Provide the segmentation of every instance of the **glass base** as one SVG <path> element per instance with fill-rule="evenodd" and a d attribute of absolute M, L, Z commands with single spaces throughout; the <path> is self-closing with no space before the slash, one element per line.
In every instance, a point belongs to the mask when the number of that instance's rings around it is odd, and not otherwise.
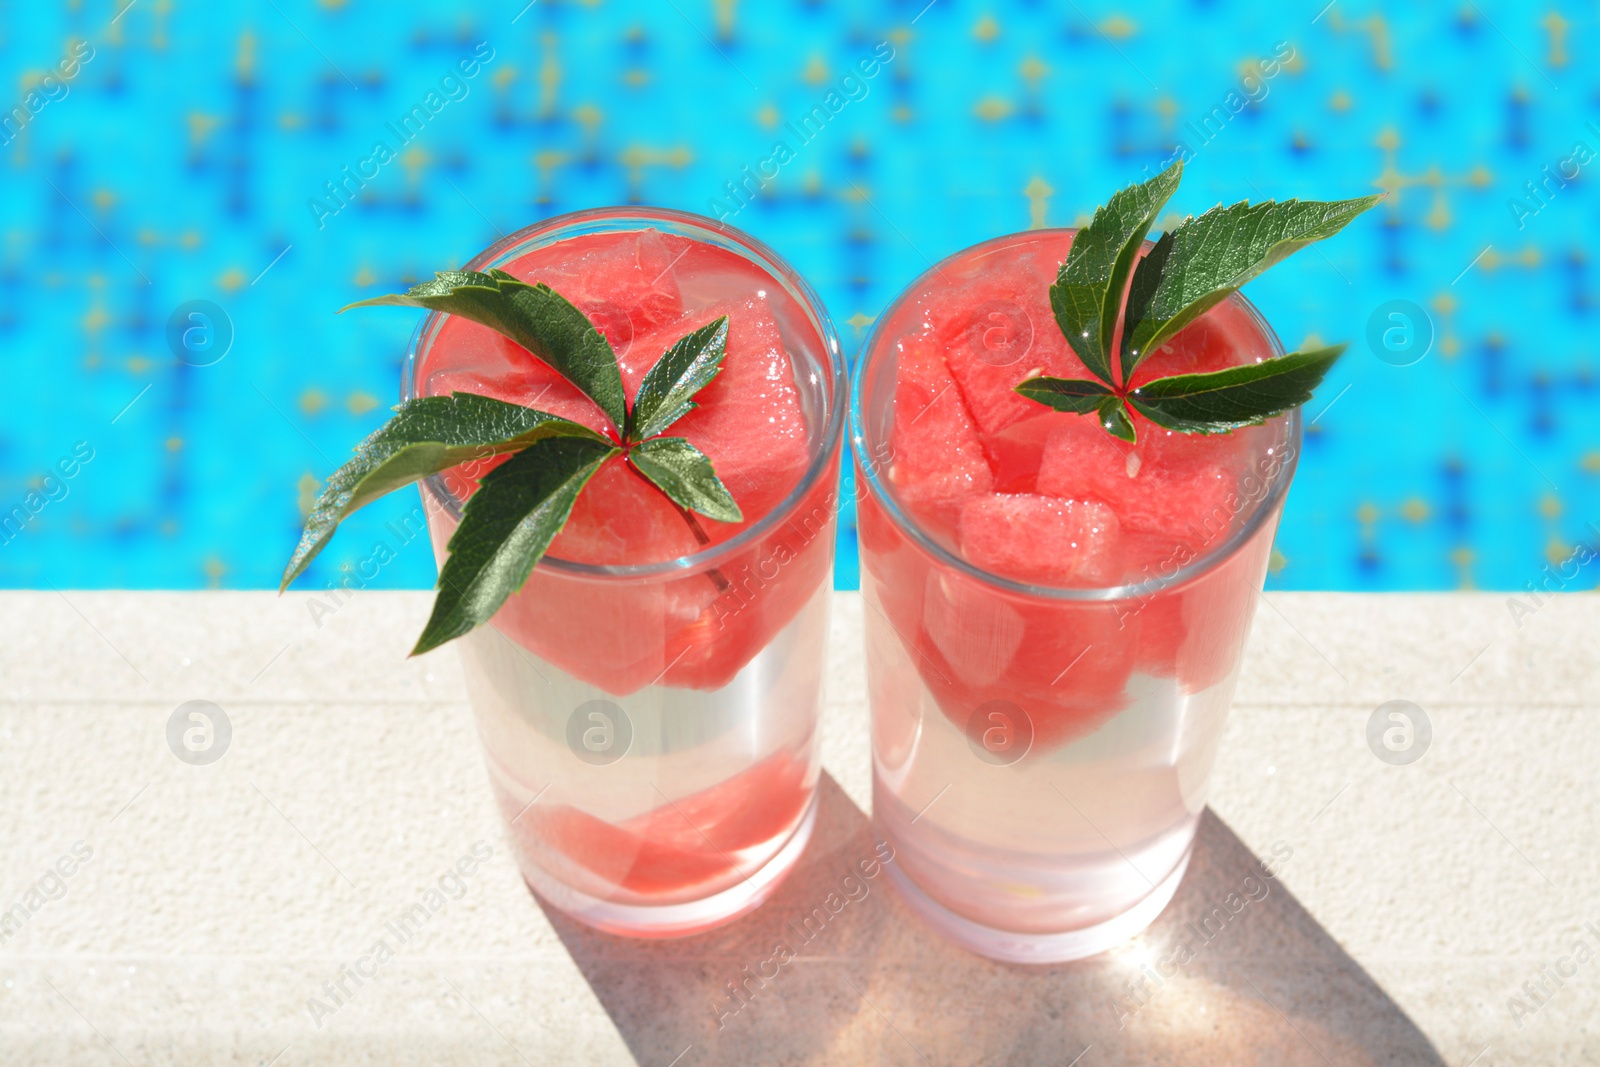
<path fill-rule="evenodd" d="M 816 821 L 817 799 L 815 795 L 787 843 L 765 864 L 732 887 L 702 899 L 684 903 L 657 906 L 621 904 L 592 897 L 554 879 L 533 864 L 522 865 L 523 879 L 541 900 L 579 922 L 614 935 L 651 939 L 686 937 L 729 923 L 755 909 L 775 891 L 805 850 Z"/>
<path fill-rule="evenodd" d="M 1081 929 L 1051 934 L 1031 934 L 993 928 L 956 914 L 926 894 L 896 863 L 884 865 L 901 897 L 921 919 L 951 941 L 972 952 L 999 961 L 1023 964 L 1056 964 L 1095 956 L 1135 936 L 1149 926 L 1171 901 L 1185 873 L 1193 850 L 1187 850 L 1173 872 L 1133 907 L 1109 920 Z"/>

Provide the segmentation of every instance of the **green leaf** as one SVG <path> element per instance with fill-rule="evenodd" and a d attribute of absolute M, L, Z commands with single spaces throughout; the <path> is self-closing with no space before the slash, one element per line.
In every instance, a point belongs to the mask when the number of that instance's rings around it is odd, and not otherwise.
<path fill-rule="evenodd" d="M 1270 360 L 1209 373 L 1172 376 L 1151 381 L 1134 390 L 1127 399 L 1140 414 L 1165 428 L 1194 433 L 1222 433 L 1247 425 L 1257 424 L 1306 402 L 1347 346 L 1342 344 L 1289 354 Z"/>
<path fill-rule="evenodd" d="M 685 438 L 655 437 L 634 446 L 629 454 L 629 460 L 637 470 L 681 507 L 723 522 L 742 522 L 742 513 L 731 495 L 715 473 L 709 459 Z"/>
<path fill-rule="evenodd" d="M 678 419 L 698 406 L 691 397 L 715 378 L 720 370 L 725 354 L 729 319 L 724 316 L 682 338 L 666 351 L 644 377 L 634 401 L 629 430 L 630 440 L 641 440 L 659 435 Z"/>
<path fill-rule="evenodd" d="M 486 273 L 471 271 L 436 272 L 435 280 L 412 287 L 406 294 L 391 294 L 349 304 L 342 311 L 364 306 L 411 306 L 451 313 L 492 328 L 532 352 L 593 400 L 621 433 L 627 421 L 626 399 L 615 352 L 581 311 L 545 284 L 529 285 L 496 268 Z"/>
<path fill-rule="evenodd" d="M 417 398 L 399 405 L 394 416 L 356 448 L 356 456 L 331 475 L 313 506 L 300 541 L 287 566 L 280 585 L 280 593 L 316 557 L 346 516 L 378 497 L 423 478 L 476 459 L 523 448 L 535 441 L 552 437 L 584 438 L 609 444 L 602 436 L 577 423 L 526 407 L 478 395 L 460 392 L 447 396 Z"/>
<path fill-rule="evenodd" d="M 1108 387 L 1094 381 L 1043 376 L 1026 380 L 1014 387 L 1014 391 L 1025 397 L 1060 411 L 1079 413 L 1086 413 L 1097 410 L 1103 401 L 1112 394 Z"/>
<path fill-rule="evenodd" d="M 1142 359 L 1247 282 L 1301 248 L 1338 233 L 1346 224 L 1383 198 L 1382 193 L 1370 196 L 1334 202 L 1293 201 L 1219 206 L 1163 235 L 1151 252 L 1136 264 L 1127 307 L 1122 360 L 1125 383 Z"/>
<path fill-rule="evenodd" d="M 411 655 L 419 655 L 462 635 L 490 619 L 509 596 L 519 590 L 566 521 L 581 490 L 607 459 L 621 451 L 609 442 L 578 438 L 540 440 L 487 474 L 463 510 L 461 521 L 449 543 L 450 554 L 440 572 L 433 612 Z"/>
<path fill-rule="evenodd" d="M 1063 334 L 1091 373 L 1114 385 L 1109 360 L 1129 275 L 1148 230 L 1177 187 L 1184 167 L 1181 159 L 1149 181 L 1120 190 L 1096 211 L 1090 223 L 1076 233 L 1067 257 L 1050 292 L 1051 305 Z"/>
<path fill-rule="evenodd" d="M 1113 437 L 1132 443 L 1136 441 L 1136 430 L 1129 414 L 1126 402 L 1119 396 L 1108 396 L 1102 400 L 1098 406 L 1097 411 L 1102 428 Z"/>

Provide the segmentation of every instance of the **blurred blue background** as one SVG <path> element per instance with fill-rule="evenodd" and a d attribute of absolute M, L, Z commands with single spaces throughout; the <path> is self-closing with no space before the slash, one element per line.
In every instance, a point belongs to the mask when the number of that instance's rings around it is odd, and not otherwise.
<path fill-rule="evenodd" d="M 850 90 L 829 125 L 732 222 L 771 244 L 818 287 L 853 355 L 874 315 L 931 261 L 1005 231 L 1078 222 L 1112 191 L 1184 147 L 1192 159 L 1173 208 L 1185 214 L 1238 198 L 1341 197 L 1388 189 L 1386 205 L 1247 288 L 1291 348 L 1310 337 L 1354 343 L 1307 411 L 1316 421 L 1279 536 L 1270 583 L 1279 588 L 1372 589 L 1525 588 L 1595 541 L 1600 442 L 1594 357 L 1600 274 L 1587 248 L 1600 213 L 1600 80 L 1593 4 L 1188 1 L 1162 4 L 832 0 L 430 4 L 341 0 L 202 4 L 172 0 L 88 0 L 60 5 L 0 4 L 1 342 L 7 387 L 0 436 L 0 587 L 273 587 L 318 484 L 386 414 L 414 317 L 401 313 L 333 316 L 335 308 L 465 260 L 499 236 L 557 212 L 632 200 L 712 214 L 730 208 L 725 184 L 767 157 L 782 125 L 811 111 L 885 40 L 895 57 Z M 493 52 L 393 160 L 333 214 L 326 190 L 462 59 Z M 357 515 L 303 582 L 316 589 L 371 553 L 417 501 L 403 493 Z M 190 301 L 210 301 L 231 322 L 231 345 L 217 362 L 175 360 L 167 322 Z M 379 570 L 373 587 L 429 587 L 435 565 L 420 539 Z M 855 586 L 853 529 L 842 533 L 838 584 Z M 1567 565 L 1567 587 L 1595 585 L 1585 568 Z"/>

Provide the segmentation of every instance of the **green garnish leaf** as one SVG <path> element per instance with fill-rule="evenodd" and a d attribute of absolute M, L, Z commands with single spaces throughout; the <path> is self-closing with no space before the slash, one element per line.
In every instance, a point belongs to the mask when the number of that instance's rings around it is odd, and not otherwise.
<path fill-rule="evenodd" d="M 357 447 L 356 456 L 331 475 L 314 503 L 299 543 L 282 577 L 280 592 L 317 556 L 344 518 L 370 501 L 423 478 L 472 460 L 521 449 L 543 438 L 572 437 L 610 443 L 585 426 L 544 412 L 474 394 L 456 393 L 446 396 L 417 398 L 398 405 L 392 418 Z"/>
<path fill-rule="evenodd" d="M 1173 375 L 1132 387 L 1132 377 L 1144 358 L 1254 277 L 1306 245 L 1331 236 L 1383 198 L 1383 194 L 1332 202 L 1293 201 L 1220 206 L 1165 233 L 1141 259 L 1142 242 L 1157 213 L 1173 194 L 1183 173 L 1181 159 L 1150 181 L 1118 191 L 1077 234 L 1049 294 L 1062 333 L 1090 371 L 1105 383 L 1040 376 L 1014 386 L 1019 394 L 1058 411 L 1094 415 L 1108 434 L 1131 443 L 1137 439 L 1134 411 L 1158 425 L 1181 432 L 1215 434 L 1261 423 L 1307 401 L 1346 346 L 1320 348 L 1212 373 Z M 1121 318 L 1120 382 L 1113 379 L 1109 362 Z M 1121 296 L 1131 268 L 1126 305 Z"/>
<path fill-rule="evenodd" d="M 1098 410 L 1102 402 L 1109 397 L 1116 399 L 1111 389 L 1097 382 L 1079 379 L 1065 379 L 1045 376 L 1024 380 L 1013 388 L 1015 392 L 1060 411 L 1082 414 Z"/>
<path fill-rule="evenodd" d="M 722 522 L 742 522 L 742 511 L 715 473 L 708 457 L 686 439 L 657 437 L 634 446 L 629 453 L 629 462 L 680 507 Z"/>
<path fill-rule="evenodd" d="M 1181 158 L 1149 181 L 1122 189 L 1096 211 L 1090 223 L 1078 231 L 1050 293 L 1051 305 L 1060 329 L 1087 368 L 1108 384 L 1114 384 L 1110 364 L 1115 332 L 1129 276 L 1148 230 L 1177 187 L 1184 167 Z"/>
<path fill-rule="evenodd" d="M 1343 344 L 1297 352 L 1258 363 L 1238 366 L 1215 372 L 1172 376 L 1151 381 L 1130 392 L 1128 400 L 1141 415 L 1166 428 L 1193 433 L 1224 433 L 1243 426 L 1258 424 L 1306 402 L 1347 346 Z"/>
<path fill-rule="evenodd" d="M 1123 381 L 1127 383 L 1140 362 L 1190 323 L 1259 274 L 1301 248 L 1338 233 L 1346 224 L 1382 199 L 1382 193 L 1370 196 L 1334 202 L 1291 201 L 1219 206 L 1163 235 L 1149 254 L 1137 263 L 1127 304 L 1122 357 Z"/>
<path fill-rule="evenodd" d="M 678 419 L 698 406 L 691 398 L 718 375 L 725 355 L 729 321 L 726 315 L 684 337 L 665 352 L 645 376 L 635 397 L 628 434 L 631 440 L 641 440 L 661 434 Z"/>
<path fill-rule="evenodd" d="M 333 474 L 319 497 L 283 577 L 280 592 L 307 567 L 348 514 L 383 494 L 464 463 L 508 453 L 511 457 L 483 476 L 464 506 L 439 578 L 433 612 L 412 654 L 422 654 L 487 622 L 510 596 L 521 588 L 569 518 L 579 494 L 608 459 L 623 454 L 636 471 L 673 501 L 702 542 L 707 538 L 691 511 L 725 522 L 742 522 L 743 515 L 706 456 L 687 439 L 658 435 L 698 405 L 692 398 L 718 375 L 725 356 L 730 321 L 725 315 L 675 342 L 646 375 L 630 411 L 615 351 L 582 311 L 544 284 L 529 285 L 498 268 L 486 272 L 446 271 L 406 292 L 356 302 L 346 306 L 414 306 L 456 315 L 490 327 L 533 353 L 594 401 L 618 432 L 615 440 L 578 423 L 542 411 L 470 393 L 414 399 L 399 406 L 394 417 L 359 446 L 356 457 Z M 715 566 L 705 573 L 721 592 L 730 584 Z"/>
<path fill-rule="evenodd" d="M 1136 430 L 1129 414 L 1126 402 L 1120 397 L 1112 395 L 1103 399 L 1096 409 L 1100 419 L 1101 426 L 1112 436 L 1130 443 L 1136 442 Z"/>
<path fill-rule="evenodd" d="M 449 543 L 450 555 L 441 569 L 433 612 L 411 655 L 420 655 L 487 622 L 511 594 L 519 590 L 566 521 L 581 490 L 606 460 L 622 451 L 611 443 L 579 438 L 551 438 L 534 443 L 487 474 L 464 507 L 460 523 Z"/>
<path fill-rule="evenodd" d="M 617 358 L 607 340 L 580 310 L 545 284 L 532 285 L 519 281 L 501 269 L 487 272 L 465 271 L 437 272 L 433 281 L 414 286 L 406 294 L 391 294 L 353 303 L 340 310 L 369 306 L 406 306 L 426 308 L 460 316 L 485 325 L 523 346 L 592 399 L 621 433 L 627 425 L 627 406 Z"/>

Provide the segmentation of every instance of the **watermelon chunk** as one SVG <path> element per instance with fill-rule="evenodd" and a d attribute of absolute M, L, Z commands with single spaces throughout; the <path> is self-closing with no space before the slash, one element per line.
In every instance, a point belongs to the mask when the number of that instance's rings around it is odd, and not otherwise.
<path fill-rule="evenodd" d="M 959 545 L 963 556 L 976 566 L 1003 577 L 1055 585 L 1095 585 L 1115 581 L 1121 565 L 1120 522 L 1108 506 L 1096 500 L 1076 500 L 1030 494 L 991 494 L 969 499 L 960 510 Z"/>
<path fill-rule="evenodd" d="M 863 593 L 870 613 L 888 626 L 890 638 L 906 647 L 906 658 L 948 719 L 970 730 L 974 710 L 996 697 L 1011 700 L 1029 718 L 1036 746 L 1053 747 L 1092 730 L 1127 705 L 1126 685 L 1133 668 L 1134 644 L 1115 606 L 1098 603 L 1051 602 L 1011 596 L 936 563 L 921 547 L 905 539 L 871 494 L 859 500 L 858 515 L 863 557 Z M 876 687 L 891 684 L 881 674 L 887 668 L 869 661 L 869 682 Z"/>
<path fill-rule="evenodd" d="M 691 555 L 701 547 L 675 506 L 656 488 L 646 482 L 619 457 L 613 457 L 596 474 L 576 502 L 568 522 L 550 546 L 549 553 L 556 558 L 594 564 L 619 565 Z M 710 520 L 704 520 L 703 527 L 714 525 Z"/>
<path fill-rule="evenodd" d="M 529 284 L 546 283 L 585 312 L 613 346 L 623 364 L 625 381 L 631 372 L 640 377 L 659 353 L 634 352 L 634 343 L 642 336 L 681 319 L 686 310 L 675 268 L 695 242 L 677 235 L 650 229 L 641 231 L 594 234 L 532 250 L 504 269 Z"/>
<path fill-rule="evenodd" d="M 780 841 L 797 826 L 816 788 L 808 754 L 780 750 L 717 785 L 615 824 L 568 804 L 547 803 L 525 807 L 503 793 L 500 802 L 526 856 L 558 855 L 621 893 L 605 894 L 668 904 L 675 898 L 696 898 L 745 876 L 739 869 L 740 854 Z"/>
<path fill-rule="evenodd" d="M 1131 445 L 1107 435 L 1090 416 L 1065 415 L 1046 441 L 1037 479 L 1039 493 L 1069 499 L 1096 499 L 1110 504 L 1124 528 L 1134 531 L 1169 535 L 1202 547 L 1225 531 L 1232 514 L 1226 503 L 1236 486 L 1236 477 L 1219 458 L 1219 452 L 1234 447 L 1221 439 L 1196 438 L 1184 440 L 1139 420 L 1140 441 Z"/>
<path fill-rule="evenodd" d="M 1008 426 L 1039 414 L 1039 406 L 1013 392 L 1015 384 L 1040 374 L 1083 378 L 1087 373 L 1058 328 L 1048 302 L 1048 289 L 1054 277 L 1056 257 L 1064 258 L 1071 243 L 1070 235 L 1053 235 L 1049 247 L 986 257 L 969 264 L 970 269 L 946 282 L 936 282 L 932 292 L 919 303 L 945 351 L 945 359 L 982 434 L 988 442 Z"/>
<path fill-rule="evenodd" d="M 973 495 L 987 493 L 993 488 L 993 476 L 974 422 L 936 346 L 925 338 L 903 345 L 895 395 L 890 460 L 885 476 L 904 505 L 925 521 L 930 520 L 951 534 L 963 502 Z"/>
<path fill-rule="evenodd" d="M 918 664 L 925 683 L 948 718 L 959 726 L 981 732 L 982 722 L 973 720 L 973 711 L 997 697 L 1014 703 L 1029 718 L 1036 745 L 1055 746 L 1091 730 L 1127 705 L 1126 685 L 1134 666 L 1134 646 L 1115 608 L 1102 603 L 1050 602 L 1008 595 L 960 575 L 930 570 L 924 585 Z"/>
<path fill-rule="evenodd" d="M 1031 341 L 1011 343 L 1000 350 L 999 356 L 982 338 L 993 333 L 995 328 L 985 329 L 983 320 L 956 322 L 944 337 L 946 361 L 978 426 L 986 438 L 992 438 L 1014 423 L 1040 415 L 1040 405 L 1017 394 L 1013 388 L 1022 381 L 1042 374 L 1065 377 L 1083 377 L 1088 375 L 1051 318 L 1039 322 L 1027 320 Z M 1007 313 L 991 310 L 983 314 L 1008 318 Z M 1018 306 L 1016 314 L 1025 314 Z"/>
<path fill-rule="evenodd" d="M 748 293 L 707 303 L 703 309 L 651 336 L 651 366 L 678 338 L 723 315 L 729 316 L 728 354 L 717 377 L 695 396 L 699 406 L 668 428 L 667 435 L 687 438 L 711 459 L 715 470 L 745 514 L 745 524 L 721 524 L 708 519 L 703 522 L 714 541 L 722 540 L 773 509 L 799 481 L 809 461 L 808 430 L 785 341 L 766 297 L 757 295 L 757 282 L 750 280 Z M 628 383 L 630 398 L 636 390 L 636 383 Z M 763 292 L 776 288 L 766 281 Z"/>
<path fill-rule="evenodd" d="M 727 684 L 825 585 L 833 557 L 837 482 L 820 478 L 789 519 L 720 565 L 717 579 L 704 570 L 650 581 L 589 581 L 568 577 L 542 566 L 535 569 L 521 591 L 506 600 L 492 624 L 513 641 L 564 670 L 611 693 L 626 694 L 650 684 L 711 690 Z M 436 517 L 435 552 L 441 551 L 450 529 Z"/>
<path fill-rule="evenodd" d="M 1017 606 L 1008 598 L 962 575 L 930 567 L 924 573 L 924 591 L 921 628 L 936 654 L 931 661 L 945 665 L 945 682 L 954 684 L 959 695 L 964 687 L 988 687 L 1006 678 L 1024 638 L 1025 624 Z"/>
<path fill-rule="evenodd" d="M 1037 493 L 1037 478 L 1045 443 L 1059 424 L 1060 416 L 1054 412 L 1042 410 L 1031 417 L 1013 422 L 997 433 L 985 439 L 984 443 L 995 473 L 996 489 L 1001 492 L 1028 494 Z"/>
<path fill-rule="evenodd" d="M 928 317 L 945 348 L 945 359 L 980 430 L 999 492 L 1034 493 L 1041 451 L 1055 419 L 1051 412 L 1017 394 L 1013 388 L 1023 380 L 1040 375 L 1080 378 L 1091 377 L 1056 324 L 1047 293 L 1071 245 L 1071 236 L 1054 233 L 1035 237 L 1023 248 L 982 258 L 970 264 L 959 293 L 930 296 Z"/>
<path fill-rule="evenodd" d="M 1152 675 L 1175 678 L 1186 691 L 1198 692 L 1222 682 L 1239 662 L 1254 613 L 1256 597 L 1261 589 L 1276 523 L 1275 517 L 1238 551 L 1212 569 L 1187 583 L 1159 592 L 1144 603 L 1130 619 L 1138 669 Z"/>

